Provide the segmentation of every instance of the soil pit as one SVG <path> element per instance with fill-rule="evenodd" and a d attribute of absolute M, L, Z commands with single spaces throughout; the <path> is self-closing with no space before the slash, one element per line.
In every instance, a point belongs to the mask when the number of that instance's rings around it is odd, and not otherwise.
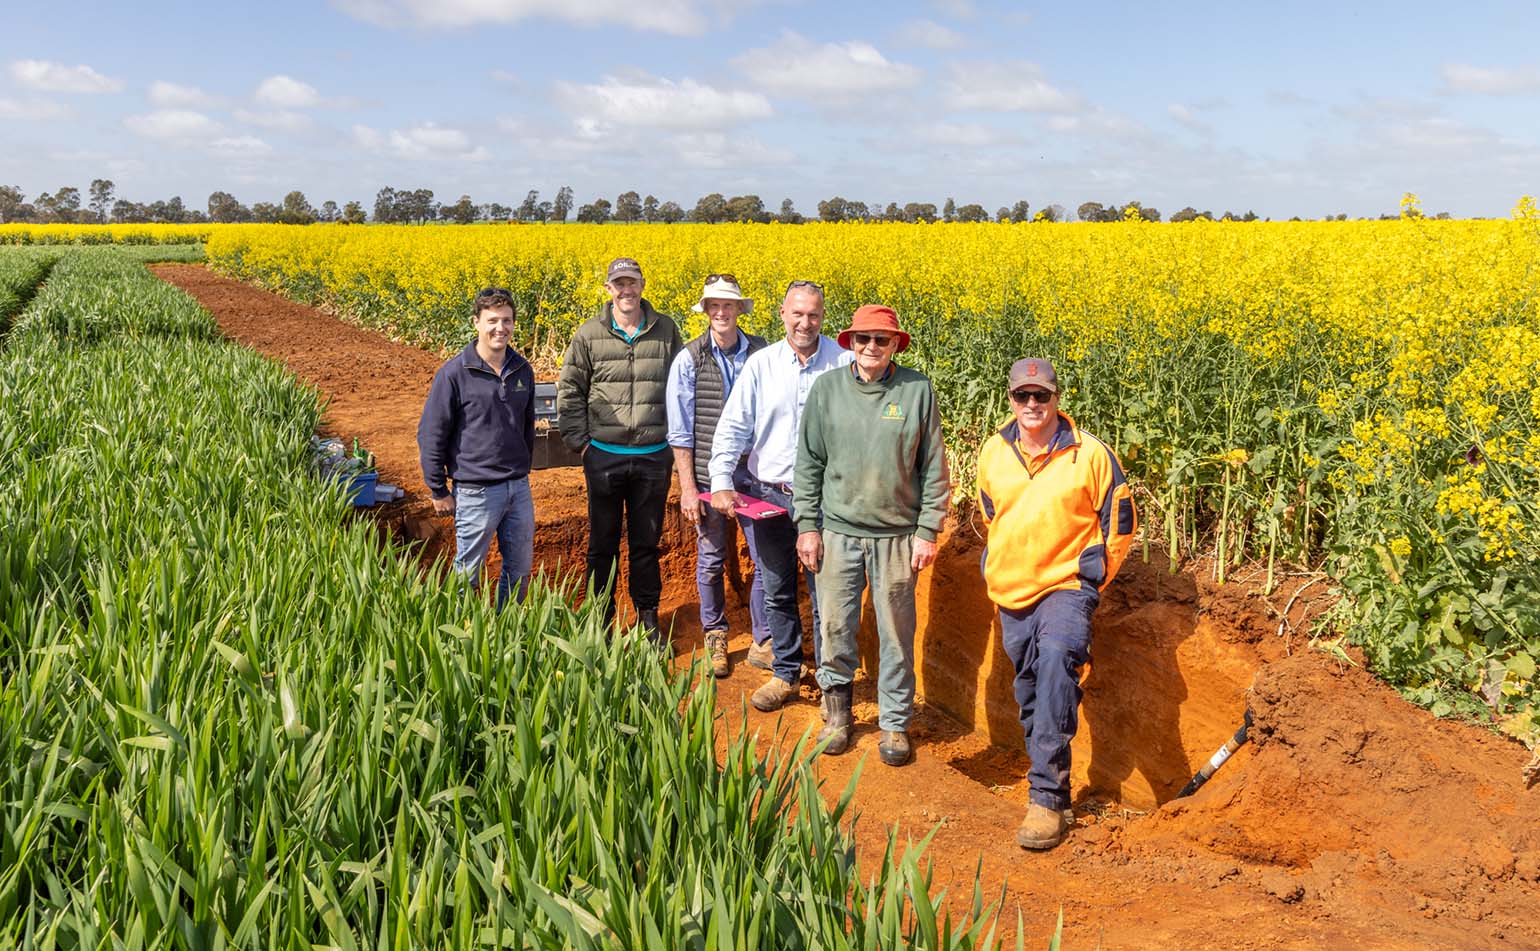
<path fill-rule="evenodd" d="M 1540 948 L 1540 839 L 1534 829 L 1540 793 L 1521 779 L 1527 752 L 1483 730 L 1432 719 L 1362 671 L 1307 650 L 1291 654 L 1264 602 L 1240 584 L 1219 585 L 1134 556 L 1099 608 L 1073 769 L 1076 827 L 1063 845 L 1048 853 L 1023 853 L 1012 835 L 1026 797 L 1024 754 L 1004 656 L 978 571 L 979 529 L 965 522 L 948 526 L 937 565 L 920 579 L 917 654 L 922 701 L 915 720 L 916 759 L 899 771 L 880 766 L 875 757 L 875 690 L 864 676 L 856 685 L 857 744 L 853 754 L 818 761 L 827 796 L 843 790 L 865 757 L 855 794 L 861 855 L 881 855 L 890 830 L 916 841 L 935 830 L 927 855 L 955 910 L 965 908 L 977 873 L 989 897 L 1004 893 L 1007 924 L 1021 911 L 1031 946 L 1041 946 L 1062 907 L 1067 947 L 1157 947 L 1314 948 L 1322 946 Z M 452 552 L 450 521 L 434 516 L 417 468 L 415 428 L 430 379 L 442 359 L 195 266 L 167 265 L 154 270 L 207 305 L 227 335 L 284 363 L 328 397 L 327 432 L 360 440 L 376 454 L 384 481 L 403 486 L 408 496 L 373 513 L 395 537 L 416 542 L 430 563 Z M 532 476 L 537 512 L 536 562 L 553 575 L 580 567 L 588 529 L 581 471 L 548 469 Z M 748 640 L 741 579 L 734 605 L 733 674 L 719 684 L 718 705 L 729 730 L 745 719 L 761 736 L 789 743 L 817 724 L 816 687 L 805 677 L 800 699 L 772 716 L 753 712 L 744 701 L 765 675 L 742 663 Z M 682 656 L 699 646 L 691 539 L 673 508 L 661 559 L 666 584 L 661 614 Z M 1183 801 L 1170 798 L 1239 724 L 1250 703 L 1253 739 L 1198 794 Z M 876 664 L 869 616 L 862 654 Z"/>

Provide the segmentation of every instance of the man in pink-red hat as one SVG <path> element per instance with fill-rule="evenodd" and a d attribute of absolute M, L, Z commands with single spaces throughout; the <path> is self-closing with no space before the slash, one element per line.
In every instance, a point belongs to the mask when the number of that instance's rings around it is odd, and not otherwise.
<path fill-rule="evenodd" d="M 915 683 L 913 646 L 916 628 L 915 587 L 918 572 L 932 564 L 951 492 L 936 396 L 926 375 L 892 362 L 911 342 L 891 307 L 867 304 L 856 310 L 850 327 L 839 335 L 839 343 L 856 354 L 850 368 L 822 375 L 811 387 L 801 424 L 793 490 L 799 557 L 817 576 L 821 647 L 818 675 L 826 723 L 818 738 L 827 754 L 839 754 L 849 747 L 852 734 L 851 696 L 863 595 L 870 583 L 879 639 L 878 698 L 881 760 L 890 766 L 902 766 L 912 757 L 907 728 L 912 717 Z"/>

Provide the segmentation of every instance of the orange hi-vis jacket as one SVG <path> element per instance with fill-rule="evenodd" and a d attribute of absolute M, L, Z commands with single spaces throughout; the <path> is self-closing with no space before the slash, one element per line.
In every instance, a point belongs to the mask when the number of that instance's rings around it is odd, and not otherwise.
<path fill-rule="evenodd" d="M 1072 419 L 1060 413 L 1059 426 L 1045 455 L 1029 459 L 1019 445 L 1019 426 L 1014 419 L 986 441 L 978 461 L 979 504 L 989 529 L 982 567 L 990 599 L 999 606 L 1016 610 L 1028 608 L 1052 591 L 1077 589 L 1101 591 L 1115 576 L 1129 552 L 1137 524 L 1131 492 L 1116 454 L 1098 438 L 1079 430 Z"/>

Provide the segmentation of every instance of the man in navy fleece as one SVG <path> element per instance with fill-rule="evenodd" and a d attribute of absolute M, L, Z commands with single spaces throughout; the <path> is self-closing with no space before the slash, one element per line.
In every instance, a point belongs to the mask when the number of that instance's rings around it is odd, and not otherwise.
<path fill-rule="evenodd" d="M 510 292 L 503 288 L 488 287 L 479 292 L 472 303 L 476 339 L 444 364 L 435 375 L 417 430 L 421 467 L 437 513 L 454 515 L 457 547 L 453 570 L 462 581 L 475 589 L 493 537 L 497 537 L 502 562 L 495 602 L 500 610 L 511 592 L 522 603 L 532 568 L 534 516 L 528 477 L 534 436 L 534 382 L 531 364 L 508 344 L 516 318 Z M 453 480 L 452 494 L 445 480 Z"/>

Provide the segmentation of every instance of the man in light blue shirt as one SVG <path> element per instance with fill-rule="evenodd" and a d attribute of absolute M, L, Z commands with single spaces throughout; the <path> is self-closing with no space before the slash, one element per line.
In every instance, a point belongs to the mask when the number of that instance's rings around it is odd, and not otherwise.
<path fill-rule="evenodd" d="M 819 374 L 850 364 L 854 355 L 820 332 L 824 318 L 823 290 L 813 282 L 795 281 L 789 287 L 780 311 L 787 337 L 753 355 L 744 365 L 717 423 L 709 468 L 712 507 L 726 516 L 733 513 L 738 502 L 732 476 L 744 452 L 748 451 L 749 494 L 786 509 L 789 515 L 760 520 L 755 527 L 757 554 L 756 571 L 764 572 L 765 612 L 775 656 L 772 675 L 749 699 L 756 709 L 767 712 L 777 709 L 796 694 L 802 667 L 802 628 L 797 601 L 797 579 L 796 528 L 792 518 L 792 482 L 797 454 L 798 428 L 809 389 Z M 812 595 L 812 575 L 807 581 Z"/>
<path fill-rule="evenodd" d="M 695 527 L 697 546 L 696 578 L 702 634 L 714 677 L 727 677 L 730 672 L 725 597 L 724 572 L 729 551 L 736 551 L 732 517 L 711 509 L 708 469 L 716 427 L 724 406 L 749 356 L 767 346 L 765 338 L 746 334 L 739 327 L 739 317 L 752 311 L 753 301 L 743 297 L 736 278 L 730 274 L 707 275 L 701 298 L 692 310 L 708 315 L 708 330 L 684 346 L 671 365 L 666 389 L 667 435 L 680 485 L 680 509 L 685 522 Z M 769 630 L 764 614 L 763 572 L 755 571 L 749 599 L 753 643 L 748 656 L 749 664 L 769 669 L 774 665 Z M 752 559 L 758 564 L 753 521 L 740 515 L 738 519 Z M 742 456 L 732 476 L 733 486 L 749 492 L 746 461 Z"/>

